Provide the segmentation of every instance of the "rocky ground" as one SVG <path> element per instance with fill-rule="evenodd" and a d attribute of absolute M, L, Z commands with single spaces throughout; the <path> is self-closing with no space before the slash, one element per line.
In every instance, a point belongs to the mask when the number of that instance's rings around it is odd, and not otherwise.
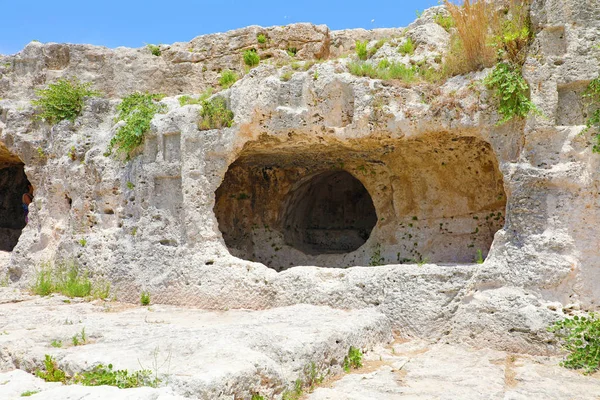
<path fill-rule="evenodd" d="M 395 337 L 385 316 L 371 309 L 346 311 L 323 307 L 300 305 L 261 311 L 234 310 L 219 312 L 159 305 L 144 307 L 120 303 L 69 300 L 61 296 L 41 298 L 3 287 L 0 295 L 0 399 L 20 398 L 27 391 L 37 392 L 31 398 L 50 399 L 164 399 L 189 398 L 214 399 L 250 399 L 253 394 L 279 399 L 286 388 L 291 388 L 296 378 L 310 384 L 310 366 L 315 365 L 314 379 L 324 378 L 323 382 L 312 390 L 305 386 L 302 398 L 315 400 L 344 399 L 600 399 L 600 380 L 558 367 L 559 358 L 519 355 Z M 68 375 L 90 369 L 100 363 L 131 371 L 148 369 L 162 380 L 159 388 L 118 389 L 114 387 L 89 387 L 45 382 L 30 373 L 42 367 L 45 354 L 51 355 Z M 366 350 L 363 368 L 345 374 L 339 366 L 351 345 Z M 74 346 L 72 336 L 80 336 L 85 328 L 86 343 Z"/>

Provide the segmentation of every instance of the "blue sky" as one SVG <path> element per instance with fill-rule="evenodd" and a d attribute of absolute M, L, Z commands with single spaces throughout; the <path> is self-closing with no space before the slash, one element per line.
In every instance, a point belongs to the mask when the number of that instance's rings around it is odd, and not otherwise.
<path fill-rule="evenodd" d="M 311 22 L 317 24 L 326 24 L 332 29 L 359 28 L 403 27 L 415 19 L 415 12 L 438 4 L 438 0 L 394 1 L 375 0 L 361 1 L 292 0 L 288 1 L 258 0 L 251 1 L 223 0 L 206 1 L 202 0 L 149 0 L 145 1 L 113 0 L 0 0 L 2 19 L 0 26 L 0 54 L 14 54 L 32 40 L 48 42 L 88 43 L 113 47 L 122 46 L 139 47 L 147 43 L 170 43 L 189 40 L 198 35 L 225 31 L 250 25 L 284 25 L 295 22 Z"/>

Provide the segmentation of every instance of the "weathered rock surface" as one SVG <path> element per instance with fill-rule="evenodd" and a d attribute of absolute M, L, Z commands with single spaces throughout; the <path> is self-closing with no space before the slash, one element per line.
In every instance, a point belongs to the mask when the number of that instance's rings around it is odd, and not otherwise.
<path fill-rule="evenodd" d="M 33 398 L 58 400 L 67 399 L 179 399 L 190 398 L 213 399 L 250 399 L 253 393 L 269 399 L 280 399 L 284 389 L 292 387 L 297 378 L 307 381 L 311 363 L 315 365 L 316 376 L 326 378 L 312 393 L 305 387 L 305 398 L 311 400 L 394 399 L 597 399 L 600 392 L 599 376 L 587 376 L 558 367 L 559 357 L 533 356 L 418 340 L 398 340 L 392 343 L 391 327 L 386 317 L 372 309 L 359 311 L 342 311 L 324 307 L 300 305 L 263 311 L 236 310 L 214 312 L 158 305 L 143 307 L 111 302 L 78 302 L 67 304 L 62 296 L 46 298 L 28 297 L 8 288 L 0 291 L 4 301 L 13 300 L 0 306 L 0 399 L 17 399 L 26 391 L 37 391 Z M 162 382 L 158 388 L 118 389 L 114 387 L 88 387 L 45 382 L 28 372 L 41 368 L 44 354 L 50 354 L 69 375 L 92 369 L 95 365 L 112 363 L 116 369 L 150 369 Z M 363 368 L 344 375 L 340 366 L 350 345 L 366 350 Z M 89 343 L 77 346 L 71 345 L 71 337 L 80 333 L 84 327 Z M 62 348 L 51 347 L 51 341 L 62 341 Z"/>
<path fill-rule="evenodd" d="M 338 373 L 350 346 L 366 349 L 391 340 L 391 328 L 387 318 L 373 309 L 345 311 L 307 305 L 299 305 L 262 311 L 233 310 L 224 312 L 215 312 L 155 305 L 143 308 L 116 303 L 105 303 L 94 305 L 89 303 L 65 304 L 60 296 L 0 305 L 0 372 L 17 368 L 31 372 L 43 367 L 44 354 L 50 354 L 68 375 L 91 369 L 98 364 L 108 365 L 112 363 L 115 369 L 126 369 L 131 372 L 146 368 L 161 378 L 174 393 L 190 398 L 222 399 L 249 399 L 254 392 L 270 397 L 279 395 L 297 379 L 304 379 L 305 368 L 313 362 L 320 373 Z M 59 388 L 51 398 L 65 398 L 95 392 L 89 389 Z M 75 335 L 81 336 L 82 328 L 88 338 L 89 344 L 73 346 L 70 339 Z M 10 373 L 0 380 L 21 381 L 21 375 Z M 32 382 L 31 390 L 46 389 L 38 382 Z M 54 340 L 63 342 L 61 349 L 50 346 Z M 140 391 L 139 398 L 146 398 L 144 392 Z M 18 389 L 26 384 L 17 382 Z"/>
<path fill-rule="evenodd" d="M 420 341 L 392 345 L 389 349 L 378 349 L 368 354 L 366 363 L 363 369 L 345 376 L 339 380 L 317 389 L 306 398 L 313 400 L 438 399 L 462 399 L 466 400 L 495 399 L 519 399 L 554 400 L 571 399 L 575 400 L 596 399 L 600 398 L 600 380 L 597 376 L 589 377 L 557 367 L 559 359 L 555 357 L 534 357 L 489 350 L 476 350 L 472 348 L 443 345 L 430 346 Z"/>
<path fill-rule="evenodd" d="M 156 302 L 216 309 L 263 309 L 307 304 L 385 315 L 380 321 L 409 336 L 524 353 L 551 354 L 558 349 L 545 330 L 549 323 L 576 310 L 594 310 L 600 300 L 599 204 L 600 158 L 590 150 L 590 133 L 582 134 L 588 109 L 581 100 L 582 90 L 599 73 L 595 43 L 600 35 L 599 0 L 532 1 L 531 16 L 536 36 L 524 68 L 533 99 L 545 115 L 498 126 L 499 118 L 481 81 L 489 71 L 454 77 L 439 85 L 394 83 L 351 75 L 347 66 L 357 58 L 352 53 L 354 40 L 367 40 L 373 65 L 384 60 L 439 68 L 450 35 L 434 22 L 437 7 L 404 30 L 330 32 L 326 27 L 306 24 L 271 28 L 252 27 L 163 47 L 160 58 L 146 49 L 107 49 L 92 46 L 30 43 L 21 53 L 0 58 L 0 165 L 21 165 L 36 189 L 29 220 L 11 254 L 0 255 L 0 281 L 24 289 L 34 281 L 37 269 L 45 262 L 75 259 L 94 281 L 110 281 L 114 297 L 136 303 L 142 290 L 148 290 Z M 143 145 L 131 161 L 103 156 L 119 124 L 114 121 L 118 99 L 136 90 L 165 93 L 166 112 L 155 117 Z M 106 96 L 88 100 L 83 114 L 74 123 L 62 122 L 53 127 L 36 120 L 30 101 L 43 85 L 69 75 L 94 84 Z M 195 95 L 216 84 L 221 70 L 229 68 L 245 75 L 229 89 L 219 92 L 235 115 L 232 128 L 199 131 L 199 105 L 179 105 L 178 95 Z M 253 46 L 263 58 L 262 64 L 245 74 L 240 52 Z M 410 37 L 418 46 L 413 55 L 401 55 L 396 48 Z M 257 45 L 259 32 L 271 38 L 264 48 Z M 374 214 L 366 204 L 365 190 L 372 200 Z M 354 223 L 364 213 L 369 224 Z"/>

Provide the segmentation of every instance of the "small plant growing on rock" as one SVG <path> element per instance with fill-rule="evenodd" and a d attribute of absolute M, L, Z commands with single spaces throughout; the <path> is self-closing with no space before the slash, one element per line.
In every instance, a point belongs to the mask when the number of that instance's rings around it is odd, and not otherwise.
<path fill-rule="evenodd" d="M 83 327 L 80 334 L 75 334 L 71 339 L 73 346 L 75 346 L 84 345 L 88 343 L 88 338 L 85 332 L 85 327 Z"/>
<path fill-rule="evenodd" d="M 261 33 L 257 35 L 257 42 L 260 44 L 265 44 L 267 41 L 267 39 L 265 35 Z"/>
<path fill-rule="evenodd" d="M 362 363 L 363 355 L 362 351 L 358 348 L 352 346 L 349 348 L 348 355 L 344 357 L 343 367 L 344 371 L 348 373 L 352 369 L 357 369 L 362 367 L 363 365 Z"/>
<path fill-rule="evenodd" d="M 199 125 L 200 130 L 218 129 L 232 127 L 234 115 L 232 111 L 228 109 L 225 99 L 221 97 L 216 97 L 211 100 L 206 100 L 202 103 L 202 107 L 200 114 L 201 119 Z"/>
<path fill-rule="evenodd" d="M 586 123 L 586 128 L 584 132 L 596 127 L 596 135 L 595 133 L 596 144 L 593 145 L 593 152 L 600 153 L 600 77 L 591 81 L 586 89 L 583 94 L 584 99 L 589 107 L 597 108 L 595 110 L 589 118 Z"/>
<path fill-rule="evenodd" d="M 285 82 L 289 81 L 293 75 L 294 73 L 294 71 L 290 71 L 292 70 L 288 71 L 287 71 L 281 75 L 280 79 Z"/>
<path fill-rule="evenodd" d="M 479 264 L 483 264 L 484 262 L 483 254 L 481 249 L 478 249 L 477 252 L 476 263 Z"/>
<path fill-rule="evenodd" d="M 77 159 L 77 154 L 75 146 L 72 146 L 69 151 L 68 154 L 69 158 L 73 161 L 76 161 Z"/>
<path fill-rule="evenodd" d="M 368 41 L 364 41 L 364 42 L 360 41 L 356 41 L 355 46 L 355 50 L 359 60 L 367 60 L 368 56 L 367 45 L 368 45 Z"/>
<path fill-rule="evenodd" d="M 81 297 L 106 298 L 108 295 L 101 297 L 110 290 L 110 285 L 99 281 L 93 284 L 88 277 L 87 271 L 82 270 L 74 261 L 58 263 L 54 266 L 48 262 L 43 264 L 37 272 L 34 283 L 30 288 L 32 294 L 46 296 L 52 293 L 59 293 L 69 297 Z"/>
<path fill-rule="evenodd" d="M 56 340 L 56 339 L 51 342 L 51 346 L 57 348 L 61 348 L 63 344 L 61 340 Z"/>
<path fill-rule="evenodd" d="M 32 391 L 28 391 L 22 392 L 20 396 L 23 397 L 27 397 L 31 396 L 40 392 L 39 390 L 34 390 Z"/>
<path fill-rule="evenodd" d="M 150 51 L 152 55 L 157 56 L 161 56 L 161 50 L 159 46 L 157 45 L 152 44 L 148 44 L 147 47 Z"/>
<path fill-rule="evenodd" d="M 182 107 L 186 105 L 201 105 L 203 101 L 207 100 L 211 96 L 212 96 L 213 89 L 209 87 L 196 99 L 186 95 L 179 97 L 179 102 Z"/>
<path fill-rule="evenodd" d="M 123 99 L 121 103 L 117 106 L 118 115 L 116 121 L 125 121 L 125 124 L 118 129 L 114 137 L 111 140 L 106 155 L 110 155 L 115 146 L 118 152 L 126 155 L 127 159 L 131 158 L 132 152 L 136 149 L 143 143 L 145 135 L 150 128 L 150 122 L 157 112 L 164 112 L 166 106 L 157 102 L 165 96 L 158 94 L 151 94 L 133 93 Z"/>
<path fill-rule="evenodd" d="M 265 399 L 262 395 L 258 394 L 253 394 L 251 400 L 265 400 Z"/>
<path fill-rule="evenodd" d="M 258 54 L 255 49 L 252 49 L 244 51 L 243 56 L 244 63 L 249 67 L 251 68 L 257 66 L 260 62 L 260 58 Z"/>
<path fill-rule="evenodd" d="M 451 15 L 436 14 L 434 18 L 434 22 L 441 26 L 443 28 L 449 33 L 451 29 L 456 26 L 456 24 L 453 19 Z"/>
<path fill-rule="evenodd" d="M 384 265 L 385 261 L 385 260 L 381 255 L 381 244 L 377 243 L 374 249 L 370 259 L 369 266 L 379 266 Z"/>
<path fill-rule="evenodd" d="M 293 58 L 294 57 L 296 57 L 298 51 L 296 47 L 288 47 L 286 51 L 289 56 Z"/>
<path fill-rule="evenodd" d="M 146 306 L 150 305 L 150 293 L 147 291 L 142 291 L 140 298 L 140 302 L 142 306 Z"/>
<path fill-rule="evenodd" d="M 224 89 L 226 89 L 232 86 L 239 78 L 237 74 L 233 71 L 226 69 L 221 74 L 221 76 L 219 80 L 219 85 Z"/>
<path fill-rule="evenodd" d="M 301 379 L 297 379 L 294 383 L 294 388 L 290 390 L 286 390 L 283 394 L 282 396 L 282 400 L 298 400 L 302 397 L 303 393 L 303 383 Z"/>
<path fill-rule="evenodd" d="M 45 89 L 35 91 L 39 98 L 31 102 L 42 111 L 36 117 L 46 121 L 52 125 L 64 120 L 68 120 L 72 122 L 80 115 L 85 103 L 85 99 L 89 97 L 99 96 L 100 93 L 91 89 L 91 83 L 82 83 L 76 78 L 71 79 L 59 79 L 56 83 L 52 83 Z"/>
<path fill-rule="evenodd" d="M 416 47 L 414 43 L 410 37 L 408 37 L 405 42 L 398 47 L 398 52 L 403 55 L 413 55 Z"/>
<path fill-rule="evenodd" d="M 570 369 L 583 369 L 585 374 L 590 374 L 600 370 L 600 317 L 596 314 L 590 314 L 586 316 L 576 316 L 558 321 L 549 327 L 548 331 L 554 333 L 561 343 L 563 348 L 570 353 L 565 360 L 560 365 Z"/>
<path fill-rule="evenodd" d="M 113 370 L 113 365 L 109 363 L 107 367 L 101 364 L 91 369 L 93 370 L 74 375 L 72 383 L 80 384 L 86 386 L 101 386 L 105 385 L 117 387 L 121 389 L 141 387 L 143 386 L 156 387 L 160 384 L 159 378 L 153 378 L 151 370 L 142 370 L 131 373 L 127 370 Z"/>
<path fill-rule="evenodd" d="M 40 378 L 48 382 L 57 382 L 66 383 L 67 377 L 64 371 L 58 368 L 57 364 L 51 356 L 46 354 L 44 363 L 45 371 L 40 370 L 36 370 L 35 375 Z"/>
<path fill-rule="evenodd" d="M 498 126 L 515 118 L 525 118 L 532 112 L 538 115 L 542 114 L 532 101 L 528 98 L 529 87 L 522 75 L 519 67 L 513 64 L 505 62 L 502 62 L 497 64 L 491 73 L 485 78 L 484 82 L 488 89 L 492 90 L 494 96 L 497 100 L 498 104 L 498 111 L 503 118 L 498 122 Z"/>

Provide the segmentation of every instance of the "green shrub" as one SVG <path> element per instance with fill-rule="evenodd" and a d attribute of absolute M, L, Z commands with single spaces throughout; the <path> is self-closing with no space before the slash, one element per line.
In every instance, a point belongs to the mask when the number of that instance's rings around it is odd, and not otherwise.
<path fill-rule="evenodd" d="M 265 398 L 261 395 L 257 394 L 253 394 L 251 398 L 251 400 L 265 400 Z"/>
<path fill-rule="evenodd" d="M 355 45 L 356 49 L 356 53 L 360 61 L 361 60 L 367 60 L 368 56 L 367 45 L 368 45 L 368 41 L 360 42 L 362 41 L 356 41 Z"/>
<path fill-rule="evenodd" d="M 219 129 L 232 126 L 234 115 L 232 111 L 228 109 L 225 99 L 221 97 L 216 97 L 211 100 L 205 100 L 202 104 L 202 108 L 200 111 L 200 115 L 201 119 L 199 123 L 199 130 Z"/>
<path fill-rule="evenodd" d="M 586 128 L 584 132 L 596 127 L 596 132 L 595 136 L 596 142 L 593 146 L 593 152 L 600 153 L 600 77 L 591 81 L 584 92 L 583 96 L 587 106 L 593 108 L 592 114 L 586 122 Z"/>
<path fill-rule="evenodd" d="M 147 291 L 142 291 L 140 298 L 140 302 L 142 306 L 148 306 L 150 303 L 150 293 Z"/>
<path fill-rule="evenodd" d="M 377 66 L 375 66 L 367 62 L 363 62 L 349 63 L 348 66 L 350 73 L 357 76 L 366 76 L 374 79 L 389 80 L 399 80 L 410 83 L 416 81 L 417 77 L 417 69 L 413 67 L 407 67 L 401 63 L 393 63 L 386 60 L 381 60 Z"/>
<path fill-rule="evenodd" d="M 403 44 L 398 47 L 398 51 L 403 55 L 413 55 L 415 50 L 415 45 L 411 38 L 409 36 Z"/>
<path fill-rule="evenodd" d="M 349 348 L 348 355 L 344 357 L 343 368 L 345 372 L 350 372 L 351 369 L 357 369 L 363 366 L 362 362 L 363 356 L 362 352 L 359 348 L 351 347 Z"/>
<path fill-rule="evenodd" d="M 226 89 L 232 86 L 239 78 L 236 72 L 227 69 L 222 71 L 221 76 L 219 80 L 219 85 L 224 89 Z"/>
<path fill-rule="evenodd" d="M 131 373 L 127 370 L 113 370 L 113 365 L 109 363 L 107 367 L 101 364 L 88 371 L 74 375 L 72 383 L 80 384 L 86 386 L 101 386 L 105 385 L 117 387 L 121 389 L 142 387 L 144 386 L 153 387 L 157 387 L 161 381 L 157 378 L 153 378 L 151 370 L 141 370 Z"/>
<path fill-rule="evenodd" d="M 548 328 L 548 331 L 554 333 L 561 343 L 562 347 L 570 353 L 567 357 L 560 365 L 570 369 L 583 369 L 585 374 L 590 374 L 596 372 L 600 367 L 600 317 L 596 314 L 590 314 L 586 316 L 577 316 L 556 322 Z"/>
<path fill-rule="evenodd" d="M 161 50 L 159 46 L 158 45 L 148 44 L 147 47 L 154 56 L 161 56 Z"/>
<path fill-rule="evenodd" d="M 434 18 L 434 22 L 441 26 L 443 28 L 448 32 L 450 32 L 451 28 L 455 27 L 456 25 L 451 15 L 445 16 L 442 14 L 436 14 Z"/>
<path fill-rule="evenodd" d="M 44 363 L 45 367 L 45 371 L 40 370 L 36 370 L 35 375 L 40 378 L 48 382 L 57 382 L 66 383 L 67 378 L 65 372 L 59 368 L 54 360 L 51 356 L 46 354 Z"/>
<path fill-rule="evenodd" d="M 251 49 L 243 52 L 243 58 L 244 62 L 247 66 L 251 68 L 257 66 L 260 62 L 260 58 L 258 54 L 255 49 Z"/>
<path fill-rule="evenodd" d="M 100 95 L 100 93 L 91 89 L 91 83 L 82 83 L 76 78 L 71 79 L 60 79 L 55 83 L 49 84 L 46 89 L 39 90 L 35 91 L 39 99 L 33 100 L 32 104 L 40 109 L 41 111 L 37 118 L 44 120 L 53 125 L 61 121 L 66 120 L 73 122 L 80 114 L 84 106 L 86 98 Z"/>
<path fill-rule="evenodd" d="M 257 35 L 257 40 L 259 44 L 265 44 L 267 41 L 267 39 L 265 35 L 261 33 Z"/>
<path fill-rule="evenodd" d="M 125 124 L 118 129 L 115 135 L 110 142 L 106 155 L 110 154 L 113 148 L 117 147 L 117 152 L 125 154 L 128 160 L 131 156 L 133 151 L 143 143 L 145 135 L 150 128 L 150 122 L 157 112 L 164 112 L 167 106 L 157 103 L 165 96 L 158 94 L 150 94 L 134 93 L 124 98 L 121 103 L 117 106 L 118 115 L 116 121 L 125 121 Z"/>
<path fill-rule="evenodd" d="M 527 83 L 521 74 L 521 70 L 513 64 L 505 63 L 498 63 L 490 74 L 485 78 L 484 83 L 488 89 L 492 90 L 494 97 L 498 103 L 498 111 L 503 118 L 498 122 L 498 126 L 514 118 L 522 118 L 526 117 L 532 112 L 539 115 L 540 111 L 528 97 L 529 87 Z"/>

